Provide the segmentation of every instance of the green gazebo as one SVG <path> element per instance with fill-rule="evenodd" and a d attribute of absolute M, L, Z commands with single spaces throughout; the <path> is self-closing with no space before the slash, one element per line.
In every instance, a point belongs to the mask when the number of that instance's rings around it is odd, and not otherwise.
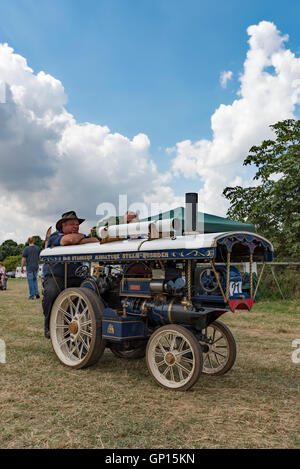
<path fill-rule="evenodd" d="M 201 212 L 198 212 L 198 231 L 206 233 L 213 233 L 233 231 L 242 231 L 255 232 L 255 226 L 251 224 L 244 223 L 213 215 Z M 181 207 L 176 208 L 141 220 L 139 221 L 153 221 L 161 219 L 173 218 L 177 218 L 182 222 L 182 228 L 184 231 L 185 208 Z"/>

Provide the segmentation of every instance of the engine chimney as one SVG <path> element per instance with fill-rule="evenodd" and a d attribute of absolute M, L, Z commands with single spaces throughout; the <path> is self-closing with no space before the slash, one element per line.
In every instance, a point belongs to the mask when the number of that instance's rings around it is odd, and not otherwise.
<path fill-rule="evenodd" d="M 196 234 L 198 233 L 197 229 L 198 225 L 198 194 L 196 193 L 186 193 L 185 196 L 185 228 L 184 233 L 185 235 L 192 234 Z"/>

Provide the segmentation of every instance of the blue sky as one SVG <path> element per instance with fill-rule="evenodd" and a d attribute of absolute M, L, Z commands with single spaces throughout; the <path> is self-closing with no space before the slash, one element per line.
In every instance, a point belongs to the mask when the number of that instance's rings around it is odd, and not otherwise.
<path fill-rule="evenodd" d="M 161 170 L 167 169 L 166 155 L 159 148 L 171 147 L 175 142 L 187 139 L 193 140 L 211 137 L 210 116 L 221 103 L 231 103 L 238 86 L 236 78 L 225 91 L 219 84 L 220 71 L 230 69 L 237 75 L 241 72 L 247 49 L 247 27 L 262 20 L 274 21 L 279 30 L 289 33 L 291 50 L 299 49 L 300 39 L 300 1 L 290 0 L 286 3 L 274 0 L 252 1 L 151 0 L 1 0 L 0 42 L 7 42 L 20 54 L 27 58 L 28 64 L 36 71 L 43 70 L 62 81 L 68 97 L 67 109 L 76 116 L 77 121 L 87 121 L 109 126 L 112 132 L 118 132 L 131 138 L 139 132 L 145 132 L 150 138 L 153 157 Z"/>
<path fill-rule="evenodd" d="M 25 59 L 36 75 L 41 70 L 62 82 L 67 99 L 66 109 L 75 117 L 77 123 L 85 122 L 109 127 L 112 134 L 118 133 L 131 139 L 140 133 L 146 134 L 151 143 L 150 150 L 151 160 L 156 164 L 159 174 L 173 172 L 167 183 L 175 196 L 181 196 L 187 191 L 198 191 L 205 186 L 206 171 L 201 175 L 201 152 L 196 142 L 214 141 L 211 119 L 221 105 L 231 106 L 240 97 L 236 94 L 241 85 L 239 78 L 244 72 L 244 65 L 249 49 L 247 27 L 264 22 L 274 23 L 277 33 L 290 38 L 283 45 L 298 58 L 300 51 L 300 0 L 289 0 L 285 3 L 274 0 L 212 0 L 208 1 L 194 0 L 0 0 L 0 44 L 6 43 Z M 220 180 L 216 190 L 220 191 L 223 184 L 232 183 L 235 174 L 245 177 L 242 161 L 248 148 L 266 135 L 253 128 L 246 143 L 243 135 L 240 139 L 240 154 L 234 161 L 236 171 L 232 170 L 226 181 Z M 290 116 L 294 105 L 299 107 L 300 99 L 291 98 L 297 73 L 291 78 L 289 91 L 292 104 L 285 110 L 269 110 L 263 123 L 267 127 L 275 119 Z M 264 25 L 251 36 L 258 38 L 264 33 L 262 50 L 267 50 L 270 30 Z M 179 146 L 174 154 L 165 150 L 187 140 L 192 142 L 183 152 L 185 156 L 181 160 Z M 220 73 L 230 70 L 233 76 L 224 89 L 220 83 Z M 251 103 L 254 99 L 246 96 L 245 115 L 251 114 Z M 208 206 L 211 213 L 219 204 Z M 11 85 L 16 79 L 10 71 Z M 234 137 L 234 122 L 229 130 Z M 260 49 L 253 45 L 254 54 Z M 255 83 L 259 94 L 260 82 Z M 227 166 L 231 159 L 225 156 Z M 277 54 L 275 45 L 272 58 Z"/>

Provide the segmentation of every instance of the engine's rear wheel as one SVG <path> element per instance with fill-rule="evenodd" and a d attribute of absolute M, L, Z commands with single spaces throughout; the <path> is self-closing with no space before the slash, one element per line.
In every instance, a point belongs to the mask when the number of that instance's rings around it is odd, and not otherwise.
<path fill-rule="evenodd" d="M 107 342 L 102 337 L 102 312 L 104 308 L 102 301 L 94 292 L 86 288 L 68 288 L 61 292 L 54 302 L 51 313 L 50 322 L 50 334 L 53 350 L 60 361 L 65 365 L 71 368 L 78 369 L 90 366 L 97 362 L 103 353 Z"/>

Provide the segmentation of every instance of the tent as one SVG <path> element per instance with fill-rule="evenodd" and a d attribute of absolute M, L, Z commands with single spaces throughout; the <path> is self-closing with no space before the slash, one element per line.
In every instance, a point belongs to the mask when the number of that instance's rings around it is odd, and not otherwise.
<path fill-rule="evenodd" d="M 242 231 L 255 232 L 255 226 L 251 224 L 244 223 L 213 215 L 201 212 L 198 212 L 198 231 L 203 233 L 213 233 L 233 231 Z M 161 219 L 172 218 L 177 218 L 181 221 L 182 225 L 182 229 L 184 230 L 185 209 L 182 207 L 178 207 L 176 208 L 159 214 L 154 216 L 151 216 L 139 221 L 153 221 Z"/>

